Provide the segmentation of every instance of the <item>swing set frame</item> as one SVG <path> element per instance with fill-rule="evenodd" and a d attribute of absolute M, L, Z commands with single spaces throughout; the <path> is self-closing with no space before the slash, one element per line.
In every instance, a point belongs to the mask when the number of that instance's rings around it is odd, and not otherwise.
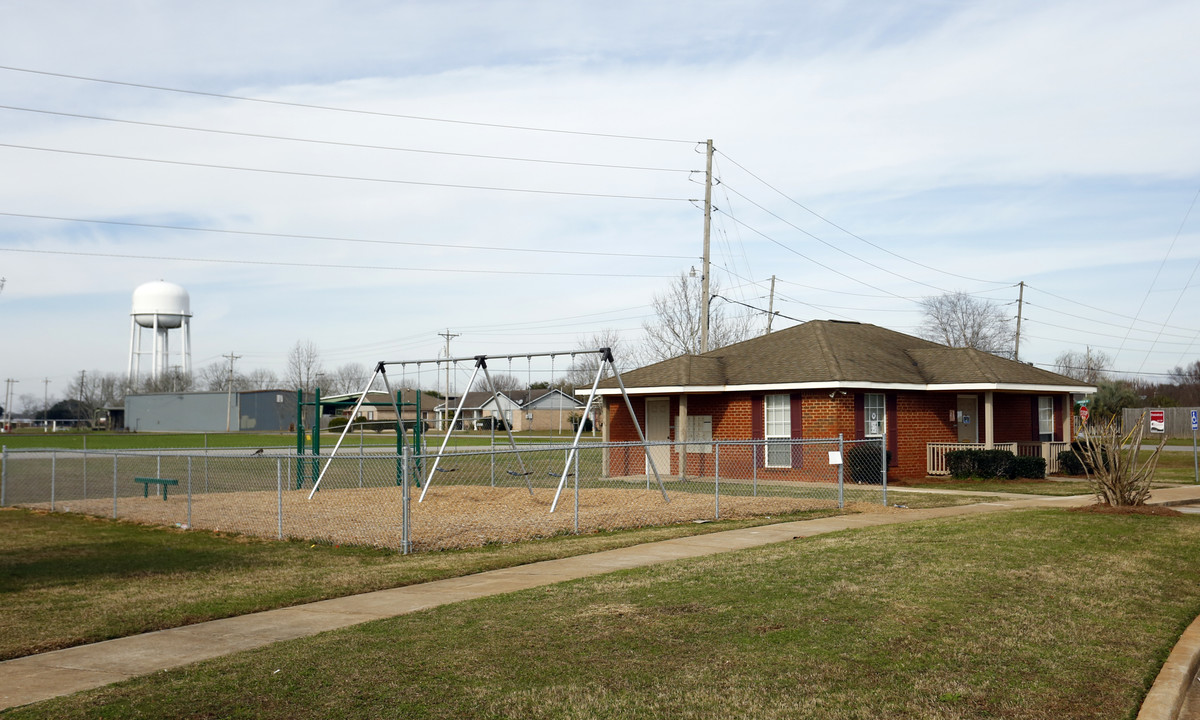
<path fill-rule="evenodd" d="M 609 346 L 593 350 L 555 351 L 492 356 L 493 359 L 508 358 L 510 365 L 513 358 L 551 357 L 551 363 L 557 355 L 583 355 L 594 353 L 599 355 L 596 372 L 584 409 L 585 418 L 597 398 L 597 389 L 606 367 L 610 369 L 617 382 L 664 501 L 670 501 L 626 389 Z M 387 375 L 387 367 L 399 365 L 403 371 L 408 365 L 432 364 L 438 367 L 442 363 L 474 362 L 474 370 L 466 387 L 472 387 L 481 370 L 492 397 L 484 405 L 495 403 L 500 418 L 504 418 L 499 399 L 500 394 L 487 368 L 488 354 L 453 358 L 442 358 L 430 360 L 379 361 L 371 378 L 367 382 L 350 417 L 354 417 L 377 379 L 381 378 L 389 397 L 394 397 Z M 452 434 L 460 419 L 466 399 L 465 391 L 461 396 L 452 419 L 426 477 L 418 503 L 424 500 Z M 579 422 L 561 472 L 550 512 L 554 512 L 570 471 L 572 460 L 577 456 L 585 422 Z M 316 479 L 307 499 L 312 500 L 349 430 L 347 424 Z M 530 494 L 533 494 L 532 482 L 509 425 L 506 421 L 505 428 L 511 449 L 517 458 L 522 472 L 513 474 L 525 478 Z M 396 416 L 400 417 L 399 408 L 395 406 Z"/>

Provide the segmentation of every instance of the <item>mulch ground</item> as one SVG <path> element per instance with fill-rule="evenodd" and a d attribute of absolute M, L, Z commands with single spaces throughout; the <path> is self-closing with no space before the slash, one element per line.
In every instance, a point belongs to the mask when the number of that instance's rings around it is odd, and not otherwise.
<path fill-rule="evenodd" d="M 569 533 L 665 525 L 715 519 L 715 498 L 710 494 L 672 493 L 667 503 L 656 489 L 586 489 L 580 493 L 577 529 L 574 493 L 565 490 L 554 513 L 549 512 L 555 495 L 552 489 L 535 488 L 532 495 L 525 487 L 434 486 L 420 504 L 414 491 L 410 501 L 411 541 L 414 550 L 452 549 L 511 542 Z M 238 533 L 269 538 L 292 538 L 340 544 L 399 548 L 401 544 L 402 490 L 396 487 L 321 490 L 310 502 L 305 491 L 193 494 L 189 510 L 187 497 L 178 492 L 167 498 L 119 497 L 117 516 L 122 519 L 149 524 Z M 720 519 L 758 517 L 837 506 L 835 501 L 775 496 L 721 496 Z M 114 503 L 110 499 L 58 501 L 55 510 L 111 517 Z M 882 506 L 847 504 L 853 511 L 883 511 Z M 48 503 L 30 506 L 49 510 Z"/>

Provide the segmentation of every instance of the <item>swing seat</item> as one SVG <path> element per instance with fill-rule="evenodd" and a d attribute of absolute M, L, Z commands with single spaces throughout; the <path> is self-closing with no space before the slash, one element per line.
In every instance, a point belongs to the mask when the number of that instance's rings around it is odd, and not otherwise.
<path fill-rule="evenodd" d="M 516 477 L 523 477 L 531 475 L 533 471 L 529 471 L 521 473 L 514 471 L 508 470 L 506 474 Z"/>
<path fill-rule="evenodd" d="M 440 468 L 440 467 L 436 469 L 436 472 L 443 473 L 455 472 L 458 468 Z"/>
<path fill-rule="evenodd" d="M 549 471 L 547 471 L 547 476 L 554 478 L 560 478 L 562 474 Z M 565 476 L 569 477 L 573 477 L 575 473 L 569 473 Z"/>

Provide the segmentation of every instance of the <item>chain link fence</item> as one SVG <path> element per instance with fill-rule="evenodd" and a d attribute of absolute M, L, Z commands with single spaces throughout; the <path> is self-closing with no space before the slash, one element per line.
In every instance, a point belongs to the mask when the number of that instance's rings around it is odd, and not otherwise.
<path fill-rule="evenodd" d="M 572 451 L 568 445 L 522 445 L 517 448 L 460 448 L 443 455 L 369 452 L 317 458 L 278 448 L 255 453 L 174 451 L 118 452 L 5 450 L 0 469 L 0 505 L 80 513 L 159 525 L 245 534 L 261 537 L 394 548 L 405 552 L 470 547 L 566 534 L 732 518 L 769 516 L 857 503 L 887 504 L 881 440 L 777 440 L 690 444 L 591 443 Z M 312 479 L 324 469 L 315 493 Z M 829 453 L 837 452 L 843 462 L 835 464 Z"/>

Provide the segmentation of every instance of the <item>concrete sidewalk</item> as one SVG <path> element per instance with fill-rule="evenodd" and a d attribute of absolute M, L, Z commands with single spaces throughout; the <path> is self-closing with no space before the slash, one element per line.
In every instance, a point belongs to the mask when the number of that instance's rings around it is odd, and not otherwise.
<path fill-rule="evenodd" d="M 455 602 L 521 590 L 636 567 L 713 554 L 850 529 L 1034 507 L 1067 507 L 1091 504 L 1092 496 L 1020 498 L 998 498 L 993 502 L 954 507 L 850 515 L 712 533 L 490 571 L 474 575 L 373 592 L 180 627 L 29 656 L 0 663 L 0 709 L 27 704 L 273 643 Z M 1200 485 L 1155 491 L 1150 504 L 1173 505 L 1200 502 Z"/>

